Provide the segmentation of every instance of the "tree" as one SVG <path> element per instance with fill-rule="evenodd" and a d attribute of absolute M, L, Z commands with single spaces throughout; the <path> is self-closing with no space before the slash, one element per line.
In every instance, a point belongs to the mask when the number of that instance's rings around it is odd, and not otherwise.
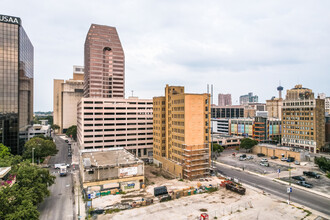
<path fill-rule="evenodd" d="M 243 148 L 247 150 L 245 151 L 252 149 L 252 147 L 258 144 L 258 141 L 250 139 L 251 138 L 245 138 L 243 139 L 242 139 L 240 144 L 240 148 Z"/>
<path fill-rule="evenodd" d="M 4 157 L 12 155 L 10 153 L 10 152 L 9 148 L 4 145 L 0 143 L 0 158 L 4 158 Z"/>
<path fill-rule="evenodd" d="M 75 141 L 77 137 L 77 127 L 78 126 L 74 125 L 72 126 L 71 126 L 67 129 L 66 134 L 68 137 L 72 137 Z"/>
<path fill-rule="evenodd" d="M 11 166 L 12 167 L 12 171 L 22 160 L 22 157 L 18 155 L 15 155 L 15 156 L 10 153 L 10 149 L 2 144 L 0 144 L 0 167 L 7 167 Z"/>
<path fill-rule="evenodd" d="M 215 152 L 219 153 L 223 152 L 224 148 L 220 145 L 216 143 L 213 143 L 213 152 Z"/>
<path fill-rule="evenodd" d="M 327 157 L 320 156 L 322 157 L 315 157 L 314 162 L 314 163 L 318 165 L 321 170 L 325 172 L 330 172 L 330 159 L 325 158 Z"/>
<path fill-rule="evenodd" d="M 54 142 L 50 140 L 45 140 L 36 136 L 25 143 L 24 148 L 23 157 L 26 158 L 31 158 L 32 156 L 32 151 L 34 147 L 34 157 L 39 159 L 42 158 L 53 155 L 55 155 L 58 151 Z"/>
<path fill-rule="evenodd" d="M 60 129 L 60 126 L 56 124 L 53 124 L 51 127 L 54 131 L 56 134 L 56 130 Z"/>
<path fill-rule="evenodd" d="M 40 134 L 33 137 L 34 138 L 41 138 L 45 140 L 53 140 L 53 138 L 48 136 L 44 136 L 43 134 Z"/>

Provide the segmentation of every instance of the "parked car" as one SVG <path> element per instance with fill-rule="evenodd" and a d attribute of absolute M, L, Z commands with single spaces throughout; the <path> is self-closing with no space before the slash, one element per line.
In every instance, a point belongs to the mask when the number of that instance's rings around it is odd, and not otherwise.
<path fill-rule="evenodd" d="M 269 161 L 265 158 L 261 159 L 261 162 L 267 162 Z"/>
<path fill-rule="evenodd" d="M 239 160 L 242 161 L 244 161 L 248 159 L 245 157 L 239 157 Z"/>
<path fill-rule="evenodd" d="M 267 162 L 260 162 L 260 165 L 263 166 L 269 167 L 269 163 Z"/>
<path fill-rule="evenodd" d="M 249 160 L 255 158 L 252 156 L 247 156 L 248 161 Z"/>
<path fill-rule="evenodd" d="M 246 158 L 246 154 L 242 154 L 242 155 L 239 156 L 245 158 Z"/>
<path fill-rule="evenodd" d="M 264 157 L 266 155 L 262 153 L 258 153 L 257 156 L 260 157 Z"/>
<path fill-rule="evenodd" d="M 289 159 L 285 157 L 283 157 L 282 156 L 281 161 L 287 161 Z"/>
<path fill-rule="evenodd" d="M 272 156 L 271 159 L 278 159 L 278 157 L 276 156 Z"/>
<path fill-rule="evenodd" d="M 303 171 L 303 173 L 305 176 L 312 177 L 318 179 L 320 178 L 320 175 L 315 172 L 309 171 Z"/>
<path fill-rule="evenodd" d="M 294 161 L 295 166 L 296 165 L 300 165 L 300 162 L 296 160 L 297 161 Z"/>
<path fill-rule="evenodd" d="M 293 157 L 289 157 L 287 160 L 287 162 L 294 162 L 295 159 Z"/>
<path fill-rule="evenodd" d="M 303 186 L 307 188 L 312 188 L 313 186 L 313 185 L 304 181 L 298 181 L 297 184 Z"/>
<path fill-rule="evenodd" d="M 297 180 L 301 181 L 305 181 L 305 178 L 301 176 L 294 176 L 291 178 Z"/>

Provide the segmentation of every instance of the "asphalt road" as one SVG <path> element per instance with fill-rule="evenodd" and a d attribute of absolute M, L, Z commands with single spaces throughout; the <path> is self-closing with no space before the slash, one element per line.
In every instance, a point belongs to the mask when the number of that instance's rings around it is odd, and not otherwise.
<path fill-rule="evenodd" d="M 233 169 L 216 164 L 215 165 L 218 171 L 223 174 L 230 177 L 237 178 L 241 182 L 252 186 L 260 189 L 264 191 L 282 198 L 286 200 L 288 199 L 287 188 L 289 186 L 280 184 L 281 183 L 274 182 L 268 179 L 251 174 L 241 171 Z M 330 199 L 305 191 L 298 189 L 293 187 L 293 191 L 290 196 L 292 201 L 313 209 L 330 216 Z"/>
<path fill-rule="evenodd" d="M 55 141 L 58 151 L 57 155 L 53 156 L 49 161 L 50 166 L 51 164 L 50 172 L 56 176 L 55 183 L 50 187 L 51 195 L 45 199 L 45 201 L 39 206 L 38 210 L 40 211 L 40 215 L 39 219 L 44 220 L 54 220 L 73 219 L 74 213 L 73 214 L 74 207 L 73 205 L 72 180 L 71 168 L 68 169 L 68 173 L 66 177 L 60 177 L 58 171 L 54 168 L 53 164 L 60 163 L 64 163 L 71 164 L 71 158 L 68 157 L 68 146 L 60 137 L 55 137 Z"/>

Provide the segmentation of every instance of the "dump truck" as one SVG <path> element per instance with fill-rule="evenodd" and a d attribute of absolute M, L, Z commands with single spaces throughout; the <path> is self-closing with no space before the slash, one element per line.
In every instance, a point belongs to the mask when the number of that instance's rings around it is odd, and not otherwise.
<path fill-rule="evenodd" d="M 237 183 L 229 182 L 231 183 L 226 183 L 226 189 L 229 190 L 230 190 L 239 194 L 244 195 L 246 190 L 245 188 L 240 186 L 241 185 L 235 184 Z"/>

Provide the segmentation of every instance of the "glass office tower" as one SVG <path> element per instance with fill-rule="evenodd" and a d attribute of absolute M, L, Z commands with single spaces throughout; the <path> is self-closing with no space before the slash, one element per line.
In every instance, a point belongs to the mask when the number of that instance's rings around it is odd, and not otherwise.
<path fill-rule="evenodd" d="M 11 149 L 11 153 L 16 154 L 21 154 L 23 150 L 24 138 L 20 138 L 20 133 L 22 137 L 33 120 L 33 56 L 34 51 L 33 46 L 30 41 L 21 24 L 20 18 L 4 15 L 0 15 L 0 142 Z"/>

